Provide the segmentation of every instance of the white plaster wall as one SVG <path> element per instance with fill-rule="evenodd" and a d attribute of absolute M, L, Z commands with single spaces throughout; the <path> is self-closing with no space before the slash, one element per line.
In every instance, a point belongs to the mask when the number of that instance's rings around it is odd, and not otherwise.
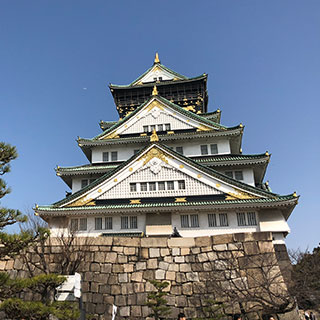
<path fill-rule="evenodd" d="M 279 210 L 272 209 L 268 210 L 261 210 L 260 213 L 260 229 L 261 231 L 282 232 L 290 232 L 290 229 L 281 211 Z"/>
<path fill-rule="evenodd" d="M 172 147 L 175 149 L 177 146 L 182 146 L 183 148 L 184 155 L 188 157 L 195 156 L 201 156 L 201 145 L 208 145 L 208 151 L 210 156 L 210 144 L 217 144 L 218 150 L 218 154 L 231 154 L 230 143 L 228 139 L 216 139 L 212 138 L 210 139 L 199 139 L 191 141 L 190 140 L 178 141 L 171 143 L 166 143 L 167 146 Z"/>
<path fill-rule="evenodd" d="M 96 179 L 100 176 L 99 175 L 93 176 L 88 175 L 84 175 L 82 176 L 78 176 L 72 179 L 72 193 L 74 193 L 80 190 L 81 188 L 81 181 L 85 179 L 91 180 L 92 179 Z"/>
<path fill-rule="evenodd" d="M 96 237 L 106 233 L 120 233 L 145 232 L 145 214 L 130 214 L 133 216 L 137 216 L 138 222 L 138 229 L 121 229 L 121 215 L 113 215 L 113 230 L 105 229 L 99 230 L 95 230 L 95 218 L 102 217 L 102 226 L 104 229 L 104 218 L 112 215 L 103 214 L 100 215 L 96 215 L 92 217 L 87 217 L 87 231 L 78 231 L 75 235 L 83 237 L 84 236 Z M 50 231 L 52 236 L 61 236 L 62 234 L 67 235 L 68 233 L 68 228 L 61 228 L 57 225 L 49 224 Z M 70 225 L 70 220 L 74 218 L 76 219 L 85 218 L 85 216 L 78 216 L 74 217 L 67 218 Z M 128 214 L 123 214 L 123 216 L 131 216 Z"/>
<path fill-rule="evenodd" d="M 96 147 L 92 149 L 92 163 L 102 163 L 103 161 L 103 152 L 109 152 L 109 162 L 111 162 L 111 152 L 116 151 L 118 152 L 118 161 L 125 161 L 127 160 L 134 155 L 134 150 L 137 150 L 142 148 L 146 145 L 140 144 L 131 145 L 127 144 L 129 145 L 117 145 L 119 146 L 114 145 L 101 147 Z"/>
<path fill-rule="evenodd" d="M 151 82 L 155 81 L 154 80 L 154 77 L 158 77 L 156 78 L 162 77 L 162 80 L 171 80 L 175 77 L 172 74 L 164 70 L 159 68 L 160 67 L 155 67 L 146 74 L 140 81 L 144 83 Z"/>
<path fill-rule="evenodd" d="M 257 222 L 257 226 L 238 226 L 237 221 L 236 212 L 210 212 L 200 213 L 196 211 L 192 212 L 178 214 L 172 213 L 172 226 L 177 228 L 181 236 L 186 237 L 190 237 L 207 236 L 211 235 L 231 233 L 248 232 L 256 232 L 260 231 L 259 226 L 259 218 L 257 212 L 256 214 Z M 208 213 L 216 213 L 218 220 L 218 213 L 228 213 L 228 218 L 229 226 L 225 227 L 208 227 Z M 181 228 L 181 222 L 180 215 L 184 214 L 198 214 L 199 220 L 199 228 Z"/>
<path fill-rule="evenodd" d="M 249 168 L 235 169 L 233 169 L 233 167 L 228 168 L 230 169 L 223 169 L 223 170 L 218 168 L 214 170 L 218 170 L 216 171 L 223 173 L 221 174 L 225 174 L 226 171 L 233 171 L 234 174 L 234 171 L 242 171 L 243 173 L 243 180 L 238 180 L 241 182 L 243 182 L 250 185 L 255 186 L 254 176 L 254 172 L 253 169 Z"/>

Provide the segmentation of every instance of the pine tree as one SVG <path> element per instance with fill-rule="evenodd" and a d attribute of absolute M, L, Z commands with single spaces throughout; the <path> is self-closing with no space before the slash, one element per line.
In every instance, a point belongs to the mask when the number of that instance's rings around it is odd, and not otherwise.
<path fill-rule="evenodd" d="M 53 274 L 45 274 L 23 279 L 11 279 L 7 272 L 0 272 L 0 311 L 4 312 L 7 317 L 11 319 L 40 320 L 46 320 L 52 315 L 61 320 L 74 320 L 79 318 L 79 313 L 78 308 L 74 304 L 57 302 L 52 301 L 55 288 L 65 281 L 65 277 Z M 12 258 L 32 244 L 35 244 L 49 235 L 49 231 L 42 228 L 35 230 L 28 230 L 22 231 L 18 234 L 9 234 L 4 231 L 5 227 L 14 224 L 18 222 L 22 223 L 27 221 L 27 217 L 18 210 L 0 207 L 0 261 L 7 257 Z M 10 162 L 17 158 L 17 153 L 16 148 L 6 143 L 0 142 L 0 176 L 10 172 Z M 25 293 L 30 292 L 33 294 L 37 294 L 41 297 L 39 301 L 25 301 L 20 298 L 21 293 Z M 0 200 L 11 191 L 4 180 L 0 178 Z"/>

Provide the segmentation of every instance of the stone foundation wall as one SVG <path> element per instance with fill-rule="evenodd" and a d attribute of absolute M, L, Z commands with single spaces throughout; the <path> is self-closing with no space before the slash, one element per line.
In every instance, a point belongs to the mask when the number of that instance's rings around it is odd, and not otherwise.
<path fill-rule="evenodd" d="M 81 253 L 73 252 L 74 259 L 80 258 L 81 262 L 76 270 L 82 275 L 82 288 L 84 305 L 88 314 L 93 314 L 97 320 L 111 319 L 112 304 L 118 306 L 117 319 L 130 319 L 135 320 L 147 318 L 150 311 L 146 305 L 147 294 L 154 289 L 149 280 L 166 280 L 170 284 L 166 289 L 169 294 L 166 299 L 172 311 L 171 318 L 176 320 L 178 312 L 184 312 L 188 319 L 199 317 L 204 317 L 203 308 L 207 303 L 206 299 L 217 299 L 223 301 L 224 297 L 219 297 L 215 295 L 212 282 L 216 275 L 217 269 L 225 263 L 230 256 L 235 257 L 237 264 L 243 268 L 253 268 L 247 258 L 265 260 L 272 255 L 280 257 L 280 264 L 285 265 L 285 254 L 283 248 L 276 250 L 272 242 L 272 234 L 265 232 L 257 233 L 244 233 L 220 235 L 209 237 L 187 238 L 136 238 L 114 237 L 101 237 L 90 240 L 81 238 L 76 240 Z M 26 277 L 30 270 L 36 273 L 41 273 L 37 269 L 45 260 L 51 272 L 61 273 L 63 263 L 64 249 L 59 239 L 51 239 L 50 243 L 43 248 L 44 255 L 41 259 L 34 251 L 29 256 L 33 263 L 28 265 L 20 258 L 0 262 L 0 271 L 9 271 L 12 276 Z M 282 276 L 278 281 L 283 282 Z"/>

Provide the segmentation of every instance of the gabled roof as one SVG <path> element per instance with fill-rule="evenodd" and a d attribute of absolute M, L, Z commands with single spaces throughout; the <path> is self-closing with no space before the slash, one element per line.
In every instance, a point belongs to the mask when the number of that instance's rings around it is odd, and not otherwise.
<path fill-rule="evenodd" d="M 198 122 L 203 125 L 208 126 L 212 128 L 212 130 L 222 130 L 233 129 L 212 121 L 190 111 L 186 110 L 164 98 L 160 96 L 156 95 L 157 96 L 151 96 L 146 102 L 141 105 L 136 109 L 121 120 L 117 122 L 113 125 L 100 134 L 93 138 L 92 140 L 99 140 L 104 138 L 105 136 L 110 135 L 118 128 L 122 126 L 126 122 L 130 119 L 137 115 L 151 103 L 156 100 L 164 105 L 181 114 L 189 118 Z M 235 128 L 237 127 L 232 127 Z"/>
<path fill-rule="evenodd" d="M 66 198 L 63 199 L 53 204 L 52 207 L 59 208 L 72 204 L 76 207 L 82 206 L 83 204 L 90 205 L 92 199 L 82 200 L 91 192 L 99 192 L 98 188 L 102 188 L 101 186 L 107 181 L 116 181 L 119 173 L 120 175 L 126 167 L 131 168 L 130 172 L 136 161 L 140 161 L 144 157 L 151 157 L 155 154 L 153 150 L 156 150 L 170 159 L 176 159 L 198 171 L 205 176 L 216 178 L 219 182 L 219 187 L 223 188 L 222 184 L 226 183 L 229 187 L 233 188 L 234 192 L 239 192 L 239 194 L 233 193 L 229 195 L 230 200 L 245 199 L 254 201 L 254 199 L 266 198 L 266 199 L 270 198 L 279 199 L 280 196 L 274 193 L 268 192 L 235 180 L 216 171 L 210 168 L 205 167 L 157 142 L 153 142 L 128 160 L 120 165 L 115 169 L 105 174 L 84 188 Z"/>
<path fill-rule="evenodd" d="M 198 78 L 200 77 L 190 78 L 176 72 L 160 63 L 160 61 L 157 53 L 154 62 L 154 64 L 141 75 L 136 79 L 129 84 L 127 85 L 118 85 L 110 84 L 109 87 L 112 88 L 126 88 L 133 87 L 139 85 L 143 85 L 148 83 L 150 82 L 142 82 L 140 81 L 150 73 L 154 72 L 156 70 L 162 71 L 172 76 L 171 80 L 175 81 L 180 80 L 189 80 Z"/>

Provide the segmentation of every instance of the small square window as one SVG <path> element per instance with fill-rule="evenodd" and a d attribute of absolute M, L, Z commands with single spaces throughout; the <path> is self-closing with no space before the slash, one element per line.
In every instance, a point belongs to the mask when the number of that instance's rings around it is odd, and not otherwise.
<path fill-rule="evenodd" d="M 122 217 L 121 218 L 121 229 L 128 229 L 129 227 L 128 220 L 128 216 L 124 216 Z"/>
<path fill-rule="evenodd" d="M 208 155 L 208 146 L 206 145 L 202 145 L 200 146 L 201 150 L 201 155 Z"/>
<path fill-rule="evenodd" d="M 112 153 L 111 151 L 111 161 L 117 161 L 118 159 L 118 152 L 117 151 L 113 151 Z"/>
<path fill-rule="evenodd" d="M 156 131 L 156 126 L 155 125 L 151 125 L 150 127 L 150 131 L 153 132 L 155 129 Z"/>
<path fill-rule="evenodd" d="M 171 127 L 170 122 L 169 124 L 165 124 L 165 129 L 166 131 L 170 131 L 171 129 Z"/>
<path fill-rule="evenodd" d="M 158 131 L 163 131 L 163 125 L 161 124 L 159 125 L 158 126 Z"/>
<path fill-rule="evenodd" d="M 114 229 L 113 228 L 112 217 L 105 217 L 105 229 L 108 230 Z"/>
<path fill-rule="evenodd" d="M 146 133 L 149 131 L 148 126 L 143 126 L 143 131 Z"/>
<path fill-rule="evenodd" d="M 179 180 L 178 183 L 178 189 L 180 190 L 185 189 L 185 181 L 183 180 Z"/>
<path fill-rule="evenodd" d="M 83 188 L 87 186 L 88 184 L 88 179 L 84 179 L 82 180 L 81 181 L 81 188 Z"/>
<path fill-rule="evenodd" d="M 190 215 L 190 221 L 191 227 L 199 227 L 199 221 L 198 216 L 197 214 L 194 214 Z"/>
<path fill-rule="evenodd" d="M 174 190 L 174 181 L 168 181 L 167 184 L 167 190 Z"/>
<path fill-rule="evenodd" d="M 181 146 L 177 147 L 176 148 L 176 152 L 177 152 L 183 155 L 183 147 Z"/>
<path fill-rule="evenodd" d="M 80 225 L 79 230 L 82 231 L 86 231 L 87 229 L 87 218 L 80 218 Z"/>
<path fill-rule="evenodd" d="M 228 217 L 226 213 L 222 213 L 220 214 L 219 215 L 219 222 L 220 226 L 225 227 L 223 226 L 228 226 Z"/>
<path fill-rule="evenodd" d="M 156 81 L 157 81 L 157 77 L 154 77 L 153 80 Z"/>
<path fill-rule="evenodd" d="M 138 225 L 137 220 L 137 216 L 130 216 L 130 229 L 137 229 Z"/>
<path fill-rule="evenodd" d="M 235 179 L 238 180 L 243 180 L 243 172 L 241 171 L 235 171 Z"/>
<path fill-rule="evenodd" d="M 102 154 L 103 158 L 103 162 L 108 162 L 109 160 L 109 152 L 103 152 Z"/>
<path fill-rule="evenodd" d="M 137 190 L 137 184 L 135 183 L 130 183 L 130 192 L 136 192 Z"/>
<path fill-rule="evenodd" d="M 144 183 L 140 183 L 140 190 L 143 191 L 147 191 L 147 184 L 145 181 Z"/>
<path fill-rule="evenodd" d="M 102 230 L 102 218 L 98 217 L 100 218 L 95 218 L 95 230 Z"/>
<path fill-rule="evenodd" d="M 161 181 L 163 182 L 158 182 L 158 190 L 160 191 L 161 190 L 165 190 L 165 182 Z"/>
<path fill-rule="evenodd" d="M 257 225 L 256 213 L 254 212 L 249 212 L 248 211 L 247 216 L 248 225 L 253 226 Z"/>
<path fill-rule="evenodd" d="M 218 148 L 217 144 L 211 144 L 210 147 L 211 154 L 218 154 Z"/>
<path fill-rule="evenodd" d="M 233 172 L 231 171 L 226 171 L 225 174 L 226 175 L 231 178 L 233 178 Z"/>
<path fill-rule="evenodd" d="M 70 230 L 73 231 L 78 231 L 78 219 L 71 219 L 70 224 Z"/>
<path fill-rule="evenodd" d="M 149 191 L 156 191 L 156 183 L 154 182 L 149 182 Z"/>
<path fill-rule="evenodd" d="M 161 82 L 163 78 L 161 77 L 159 77 L 159 79 Z"/>
<path fill-rule="evenodd" d="M 208 223 L 209 227 L 217 227 L 217 225 L 216 214 L 208 214 Z"/>
<path fill-rule="evenodd" d="M 181 227 L 184 228 L 188 228 L 189 226 L 189 216 L 187 215 L 182 215 L 180 216 L 181 220 Z"/>
<path fill-rule="evenodd" d="M 238 226 L 246 226 L 246 218 L 245 213 L 237 213 L 237 220 Z"/>

